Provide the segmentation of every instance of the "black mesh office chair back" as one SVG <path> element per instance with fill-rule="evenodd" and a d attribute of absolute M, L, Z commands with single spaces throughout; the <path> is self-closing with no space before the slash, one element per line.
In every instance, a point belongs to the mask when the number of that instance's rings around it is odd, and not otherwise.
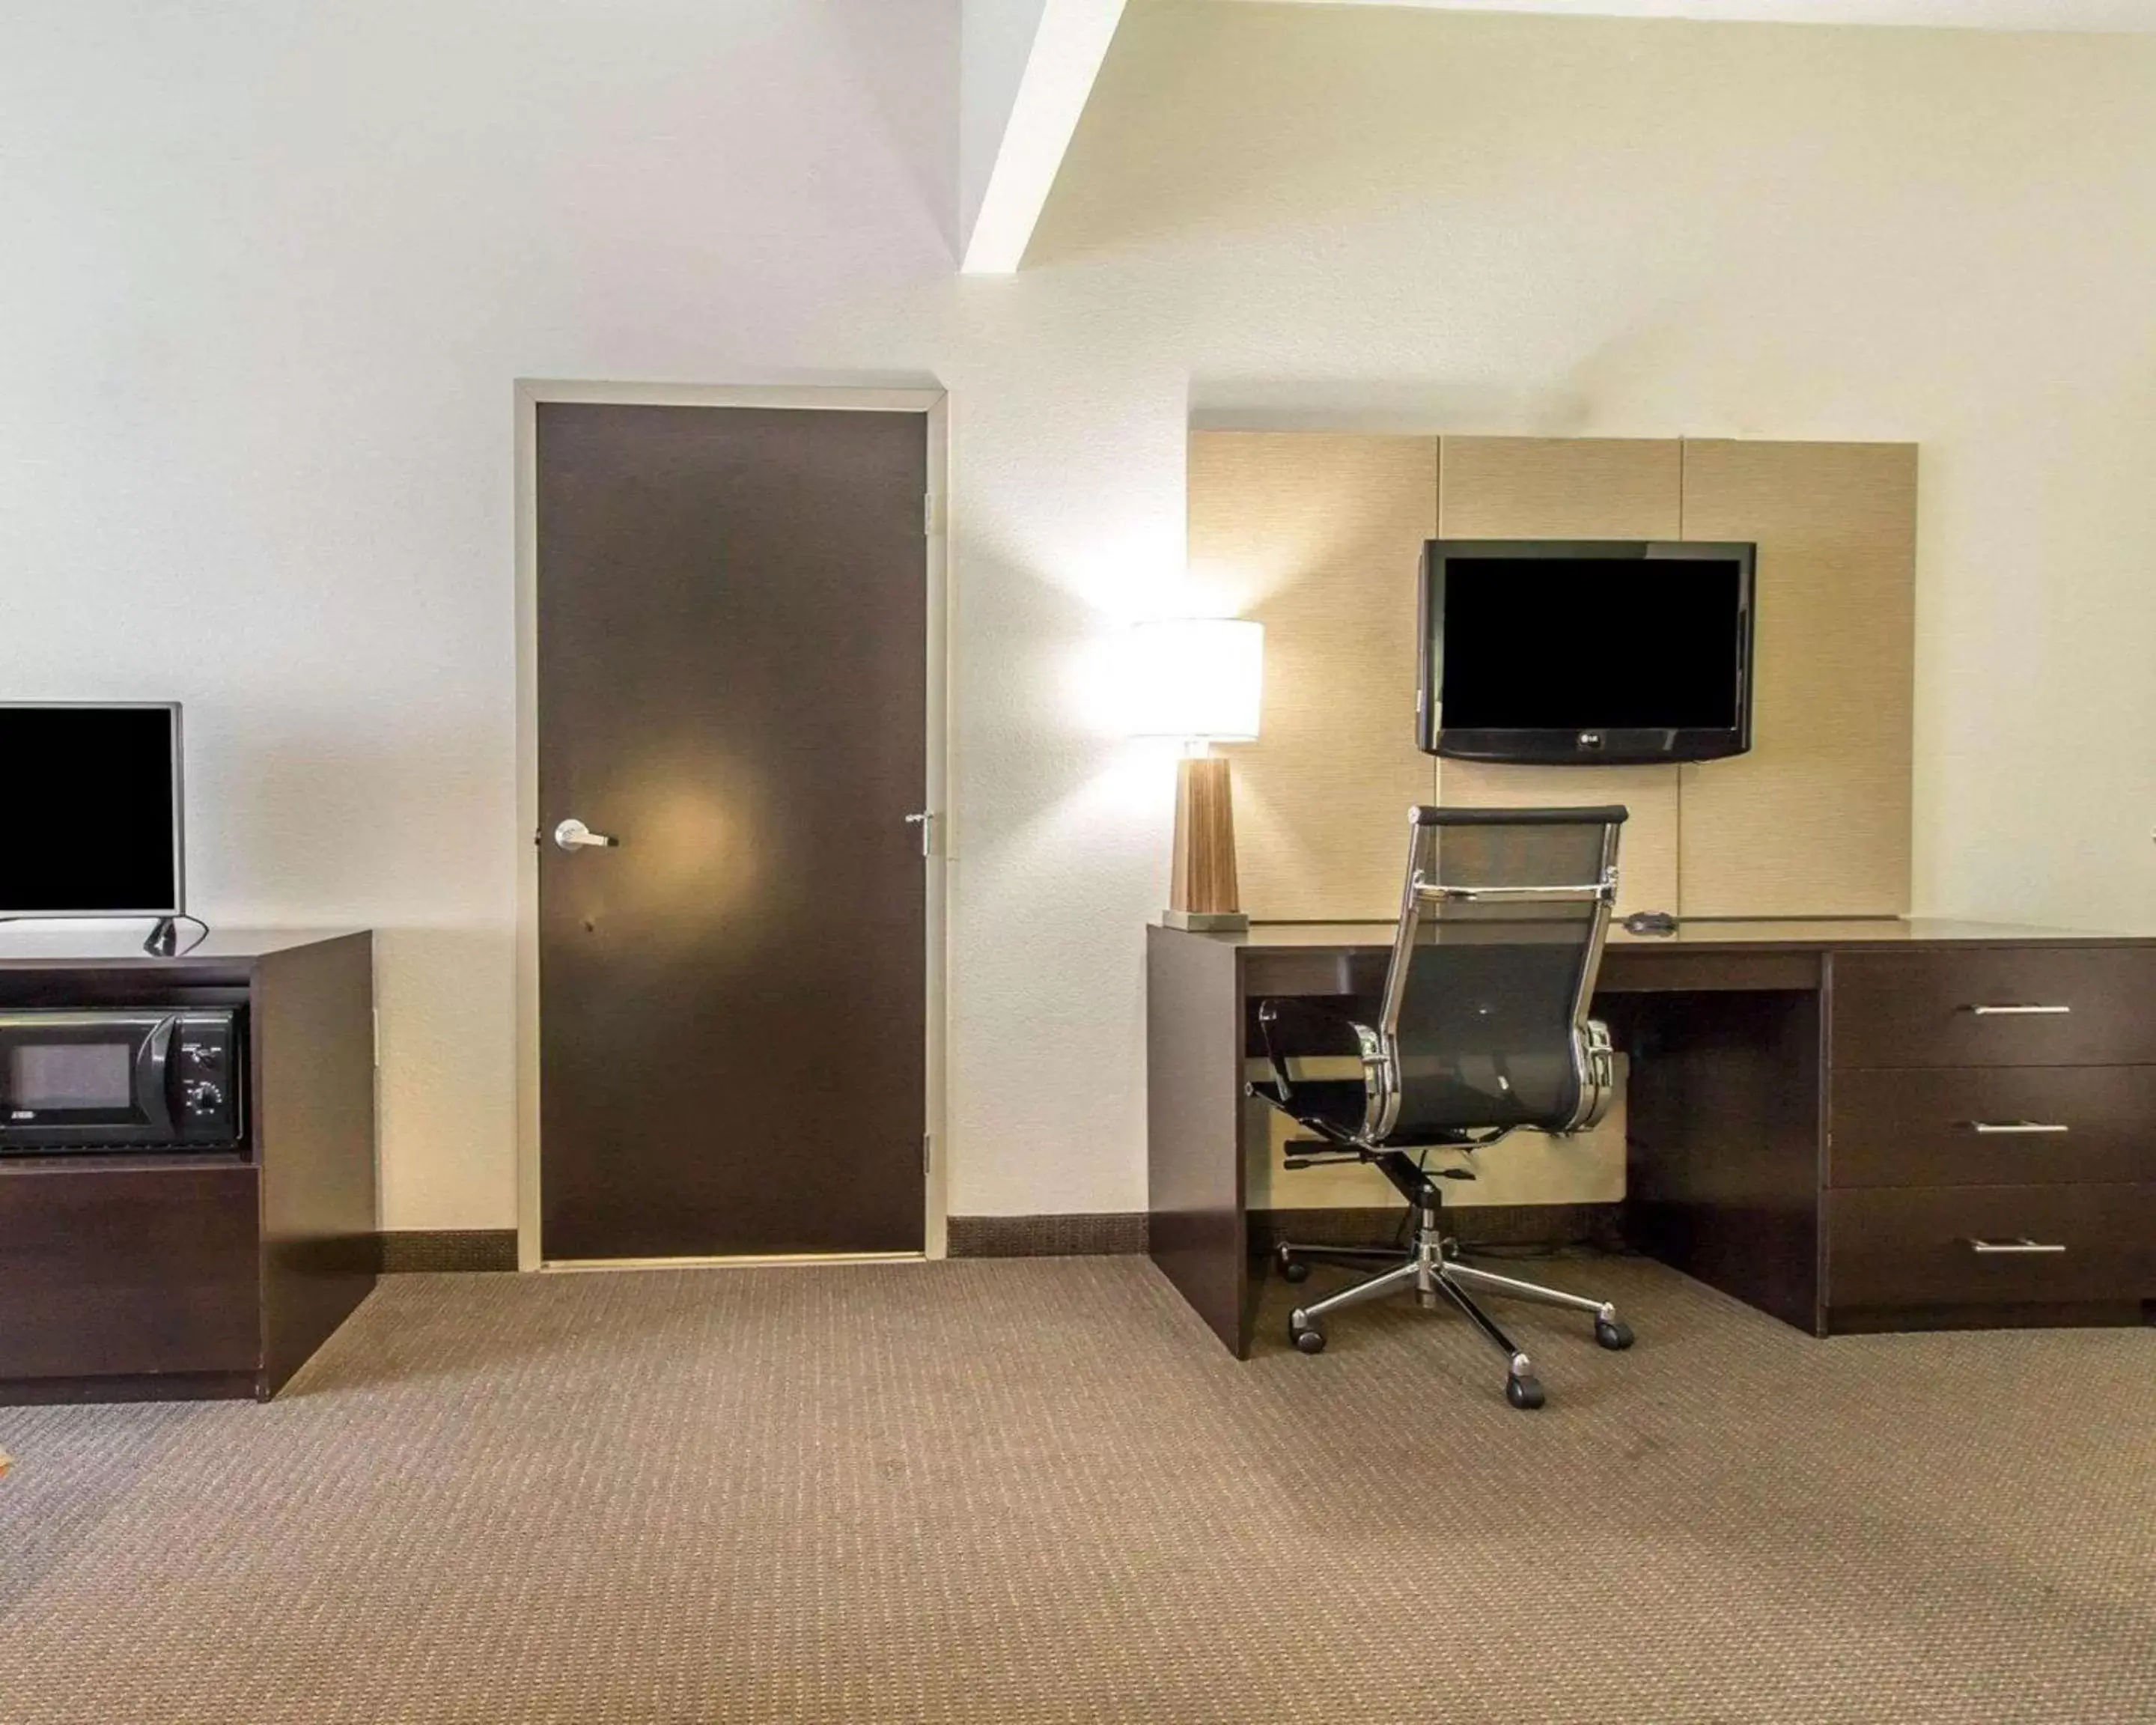
<path fill-rule="evenodd" d="M 1627 812 L 1616 807 L 1571 810 L 1417 809 L 1401 919 L 1412 944 L 1396 948 L 1387 992 L 1399 991 L 1394 1026 L 1400 1102 L 1385 1139 L 1394 1145 L 1441 1142 L 1459 1133 L 1522 1127 L 1575 1131 L 1602 1098 L 1585 1019 L 1614 890 L 1616 836 Z"/>
<path fill-rule="evenodd" d="M 1330 1008 L 1303 997 L 1263 1001 L 1257 1016 L 1272 1076 L 1250 1090 L 1318 1135 L 1289 1166 L 1348 1156 L 1377 1164 L 1418 1214 L 1415 1244 L 1404 1264 L 1402 1250 L 1280 1245 L 1277 1260 L 1289 1281 L 1302 1281 L 1312 1260 L 1393 1260 L 1394 1268 L 1292 1312 L 1290 1335 L 1305 1353 L 1322 1351 L 1325 1312 L 1412 1286 L 1426 1306 L 1449 1298 L 1508 1357 L 1507 1397 L 1518 1407 L 1540 1406 L 1544 1396 L 1527 1357 L 1474 1302 L 1467 1290 L 1537 1300 L 1594 1314 L 1596 1338 L 1612 1349 L 1630 1346 L 1632 1336 L 1609 1304 L 1461 1264 L 1457 1245 L 1441 1235 L 1439 1189 L 1424 1159 L 1431 1147 L 1481 1147 L 1520 1127 L 1568 1134 L 1601 1120 L 1614 1093 L 1614 1060 L 1608 1033 L 1588 1014 L 1614 896 L 1621 806 L 1577 809 L 1414 809 L 1399 919 L 1381 999 Z M 1300 1063 L 1358 1058 L 1359 1078 L 1296 1071 Z"/>

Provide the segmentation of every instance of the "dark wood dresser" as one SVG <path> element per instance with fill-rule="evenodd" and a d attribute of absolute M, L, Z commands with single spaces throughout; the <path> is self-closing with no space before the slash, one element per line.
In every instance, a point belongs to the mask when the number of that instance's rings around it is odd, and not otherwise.
<path fill-rule="evenodd" d="M 238 1151 L 0 1156 L 0 1403 L 272 1396 L 372 1289 L 377 1258 L 371 933 L 213 934 L 187 957 L 154 959 L 133 948 L 140 930 L 85 952 L 50 931 L 8 930 L 0 947 L 0 1009 L 232 1005 L 247 1014 L 247 1140 Z"/>
<path fill-rule="evenodd" d="M 1895 921 L 1873 924 L 1687 925 L 1684 940 L 1657 948 L 1613 940 L 1604 963 L 1605 1007 L 1633 1057 L 1628 1106 L 1627 1233 L 1646 1251 L 1813 1332 L 2140 1322 L 2156 1284 L 2156 941 L 1937 922 Z"/>
<path fill-rule="evenodd" d="M 1829 1110 L 1823 1188 L 1826 1328 L 1908 1327 L 1935 1322 L 2132 1321 L 2156 1291 L 2156 948 L 2049 945 L 1835 952 L 1831 959 Z"/>

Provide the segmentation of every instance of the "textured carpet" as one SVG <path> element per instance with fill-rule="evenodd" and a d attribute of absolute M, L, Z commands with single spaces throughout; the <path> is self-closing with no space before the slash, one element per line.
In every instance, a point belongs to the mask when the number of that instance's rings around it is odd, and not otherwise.
<path fill-rule="evenodd" d="M 1540 1414 L 1507 1409 L 1496 1364 L 1457 1320 L 1383 1307 L 1342 1315 L 1322 1358 L 1288 1352 L 1269 1317 L 1262 1358 L 1236 1365 L 1143 1260 L 1127 1257 L 757 1271 L 391 1279 L 277 1404 L 0 1410 L 0 1442 L 17 1464 L 0 1488 L 0 1717 L 11 1725 L 136 1722 L 625 1721 L 1433 1721 L 2147 1722 L 2156 1718 L 2156 1330 L 1808 1339 L 1647 1263 L 1566 1261 L 1549 1278 L 1612 1292 L 1641 1333 L 1632 1353 L 1606 1356 L 1561 1317 L 1511 1307 L 1551 1394 Z"/>

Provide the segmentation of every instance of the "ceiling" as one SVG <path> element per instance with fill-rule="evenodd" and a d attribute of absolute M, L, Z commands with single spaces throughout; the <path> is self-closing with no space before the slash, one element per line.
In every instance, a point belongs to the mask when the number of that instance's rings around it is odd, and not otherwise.
<path fill-rule="evenodd" d="M 2156 0 L 1263 0 L 1263 3 L 1394 5 L 1426 9 L 1536 13 L 1589 16 L 1675 18 L 1703 20 L 1909 26 L 1999 30 L 2156 33 Z"/>

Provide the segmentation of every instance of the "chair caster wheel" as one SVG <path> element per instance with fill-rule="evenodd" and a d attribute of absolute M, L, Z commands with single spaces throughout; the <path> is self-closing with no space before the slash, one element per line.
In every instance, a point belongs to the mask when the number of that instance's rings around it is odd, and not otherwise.
<path fill-rule="evenodd" d="M 1634 1333 L 1629 1326 L 1620 1321 L 1597 1318 L 1595 1324 L 1595 1339 L 1600 1347 L 1611 1351 L 1621 1351 L 1630 1348 L 1635 1341 Z"/>
<path fill-rule="evenodd" d="M 1326 1337 L 1322 1330 L 1315 1327 L 1297 1327 L 1291 1323 L 1290 1336 L 1292 1343 L 1298 1350 L 1306 1354 L 1314 1355 L 1322 1352 L 1326 1345 Z"/>
<path fill-rule="evenodd" d="M 1507 1399 L 1513 1408 L 1523 1409 L 1538 1409 L 1544 1405 L 1546 1398 L 1544 1391 L 1537 1378 L 1531 1377 L 1508 1377 L 1506 1389 Z"/>
<path fill-rule="evenodd" d="M 1289 1283 L 1299 1284 L 1307 1280 L 1310 1273 L 1310 1266 L 1307 1262 L 1294 1256 L 1284 1248 L 1276 1252 L 1276 1261 L 1281 1277 Z"/>

